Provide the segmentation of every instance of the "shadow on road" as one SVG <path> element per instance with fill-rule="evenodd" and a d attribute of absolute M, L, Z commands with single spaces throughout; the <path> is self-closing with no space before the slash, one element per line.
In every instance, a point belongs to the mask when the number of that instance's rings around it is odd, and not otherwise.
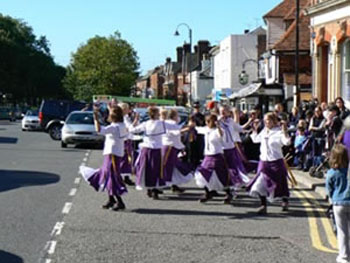
<path fill-rule="evenodd" d="M 23 259 L 18 256 L 15 255 L 4 251 L 2 250 L 0 250 L 0 262 L 13 263 L 20 263 L 24 262 Z"/>
<path fill-rule="evenodd" d="M 16 144 L 18 140 L 17 138 L 13 137 L 0 137 L 0 144 Z"/>
<path fill-rule="evenodd" d="M 30 186 L 43 185 L 57 183 L 61 178 L 57 174 L 40 172 L 32 171 L 27 171 L 5 170 L 0 170 L 0 192 L 12 190 L 17 188 Z"/>

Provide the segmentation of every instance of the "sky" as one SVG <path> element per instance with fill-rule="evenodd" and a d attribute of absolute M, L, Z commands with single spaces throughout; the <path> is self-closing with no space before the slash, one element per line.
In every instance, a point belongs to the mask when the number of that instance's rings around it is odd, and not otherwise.
<path fill-rule="evenodd" d="M 187 23 L 192 30 L 194 45 L 199 40 L 208 40 L 214 46 L 230 34 L 242 34 L 246 28 L 252 30 L 258 26 L 265 26 L 261 17 L 283 0 L 178 0 L 174 1 L 164 0 L 64 0 L 57 1 L 39 0 L 0 0 L 0 13 L 22 20 L 32 27 L 36 36 L 45 35 L 50 43 L 50 49 L 56 63 L 65 66 L 69 65 L 72 54 L 89 39 L 97 35 L 102 36 L 108 36 L 119 30 L 122 38 L 127 40 L 137 52 L 140 64 L 140 72 L 144 73 L 165 62 L 166 57 L 176 58 L 176 47 L 182 45 L 185 41 L 189 42 L 188 29 L 183 26 L 179 27 L 180 36 L 174 36 L 175 28 L 181 23 Z"/>

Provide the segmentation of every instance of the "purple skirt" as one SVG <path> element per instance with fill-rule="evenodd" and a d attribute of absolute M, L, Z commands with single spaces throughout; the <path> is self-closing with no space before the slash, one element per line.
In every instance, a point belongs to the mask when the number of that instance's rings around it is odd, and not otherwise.
<path fill-rule="evenodd" d="M 130 140 L 126 140 L 124 143 L 124 155 L 121 160 L 120 165 L 120 171 L 122 175 L 128 175 L 132 173 L 132 169 L 133 153 L 132 141 Z"/>
<path fill-rule="evenodd" d="M 277 160 L 268 162 L 269 161 L 260 161 L 258 167 L 257 175 L 250 182 L 247 187 L 247 191 L 250 191 L 250 194 L 254 196 L 260 195 L 269 197 L 271 199 L 278 197 L 289 197 L 289 192 L 287 179 L 288 177 L 288 173 L 284 162 L 282 158 Z"/>
<path fill-rule="evenodd" d="M 80 172 L 82 175 L 90 184 L 96 191 L 107 191 L 109 195 L 122 195 L 128 191 L 123 181 L 119 171 L 120 169 L 120 163 L 121 157 L 113 155 L 105 155 L 104 158 L 102 167 L 98 169 L 93 169 L 88 167 L 82 166 L 80 168 Z"/>
<path fill-rule="evenodd" d="M 244 170 L 243 170 L 245 174 L 252 172 L 257 170 L 258 162 L 259 161 L 249 160 L 248 160 L 245 154 L 242 144 L 237 142 L 236 145 L 236 153 L 238 156 L 242 161 L 242 163 Z"/>
<path fill-rule="evenodd" d="M 167 184 L 174 185 L 184 184 L 188 182 L 193 178 L 191 165 L 187 163 L 182 162 L 178 157 L 179 150 L 171 146 L 163 146 L 162 151 L 163 162 L 163 166 L 164 180 L 165 180 Z"/>
<path fill-rule="evenodd" d="M 161 149 L 141 148 L 138 158 L 135 163 L 136 175 L 136 189 L 140 190 L 143 188 L 158 188 L 165 187 L 166 185 L 162 168 L 162 162 Z"/>
<path fill-rule="evenodd" d="M 217 154 L 215 155 L 206 155 L 203 160 L 201 164 L 197 169 L 195 173 L 195 178 L 196 182 L 199 187 L 206 187 L 210 190 L 222 190 L 233 187 L 233 185 L 229 171 L 226 163 L 223 154 Z"/>
<path fill-rule="evenodd" d="M 249 178 L 246 176 L 245 169 L 240 156 L 237 149 L 233 148 L 231 149 L 224 150 L 224 155 L 227 167 L 228 167 L 231 177 L 232 182 L 235 187 L 240 187 L 244 185 L 249 182 Z"/>

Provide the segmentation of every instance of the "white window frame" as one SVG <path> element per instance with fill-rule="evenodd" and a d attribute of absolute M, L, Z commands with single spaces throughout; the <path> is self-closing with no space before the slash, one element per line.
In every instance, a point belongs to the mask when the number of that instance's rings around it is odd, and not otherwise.
<path fill-rule="evenodd" d="M 341 56 L 342 58 L 341 75 L 342 80 L 341 83 L 341 95 L 344 99 L 349 101 L 350 99 L 350 38 L 343 42 L 341 52 L 342 52 Z M 346 61 L 347 57 L 349 61 L 349 65 L 346 65 Z M 345 67 L 348 66 L 348 68 Z M 345 76 L 348 75 L 347 77 Z"/>

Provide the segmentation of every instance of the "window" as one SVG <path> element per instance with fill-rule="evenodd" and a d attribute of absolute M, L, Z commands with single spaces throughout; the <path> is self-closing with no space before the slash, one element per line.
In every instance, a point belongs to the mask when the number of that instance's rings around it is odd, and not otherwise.
<path fill-rule="evenodd" d="M 346 100 L 350 100 L 350 38 L 343 43 L 342 50 L 342 73 L 341 71 L 342 79 L 341 93 L 342 97 Z"/>

